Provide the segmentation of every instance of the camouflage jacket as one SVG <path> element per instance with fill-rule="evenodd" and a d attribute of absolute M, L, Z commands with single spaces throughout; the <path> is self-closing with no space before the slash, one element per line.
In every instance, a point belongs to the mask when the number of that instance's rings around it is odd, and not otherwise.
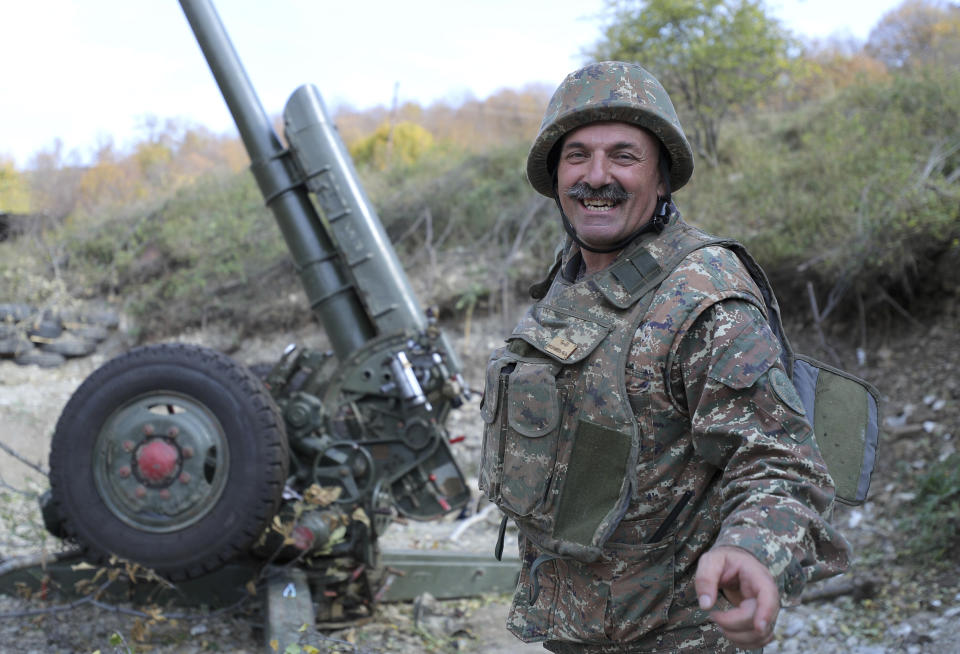
<path fill-rule="evenodd" d="M 657 632 L 706 623 L 708 614 L 698 609 L 693 579 L 699 556 L 715 544 L 742 547 L 768 566 L 787 602 L 798 597 L 806 582 L 841 572 L 848 564 L 849 546 L 824 518 L 833 504 L 834 488 L 792 386 L 779 361 L 780 344 L 769 328 L 759 289 L 735 254 L 725 247 L 706 245 L 712 238 L 687 225 L 675 213 L 663 234 L 643 236 L 604 271 L 576 280 L 579 252 L 568 246 L 548 293 L 524 316 L 504 347 L 491 356 L 482 411 L 486 424 L 480 486 L 518 524 L 521 534 L 522 573 L 507 625 L 523 641 L 559 640 L 616 646 Z"/>

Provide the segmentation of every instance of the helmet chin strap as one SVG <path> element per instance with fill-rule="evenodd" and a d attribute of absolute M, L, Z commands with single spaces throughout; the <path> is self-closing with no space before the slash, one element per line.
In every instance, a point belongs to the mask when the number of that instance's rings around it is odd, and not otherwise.
<path fill-rule="evenodd" d="M 669 218 L 672 207 L 669 171 L 669 162 L 662 152 L 659 161 L 660 175 L 666 190 L 665 195 L 659 196 L 653 215 L 636 230 L 631 234 L 611 245 L 604 247 L 599 247 L 588 245 L 581 240 L 563 209 L 560 201 L 556 171 L 553 177 L 553 184 L 554 198 L 562 219 L 563 227 L 572 240 L 582 249 L 594 253 L 609 253 L 621 250 L 642 234 L 649 232 L 660 233 L 664 228 Z"/>

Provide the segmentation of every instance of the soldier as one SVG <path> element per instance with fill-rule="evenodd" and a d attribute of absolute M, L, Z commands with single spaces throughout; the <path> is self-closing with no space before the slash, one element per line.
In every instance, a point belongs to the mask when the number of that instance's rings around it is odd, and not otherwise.
<path fill-rule="evenodd" d="M 834 488 L 793 385 L 784 370 L 783 347 L 766 314 L 777 307 L 763 275 L 748 256 L 685 223 L 670 197 L 692 177 L 693 155 L 666 90 L 649 72 L 635 64 L 603 61 L 571 73 L 554 93 L 527 161 L 527 177 L 536 191 L 556 200 L 568 238 L 546 280 L 530 289 L 537 301 L 490 360 L 481 412 L 486 423 L 479 486 L 519 527 L 522 570 L 506 626 L 518 637 L 557 652 L 730 652 L 760 648 L 770 642 L 781 602 L 797 601 L 805 583 L 842 572 L 849 564 L 849 546 L 825 519 L 834 501 Z M 505 518 L 497 548 L 502 552 Z"/>

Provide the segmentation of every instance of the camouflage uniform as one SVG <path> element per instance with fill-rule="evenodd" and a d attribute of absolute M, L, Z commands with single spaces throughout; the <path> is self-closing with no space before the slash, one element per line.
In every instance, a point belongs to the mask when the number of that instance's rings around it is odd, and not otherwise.
<path fill-rule="evenodd" d="M 663 234 L 643 237 L 605 271 L 575 280 L 580 258 L 576 246 L 568 247 L 549 292 L 525 316 L 504 347 L 492 355 L 482 412 L 487 423 L 480 485 L 520 525 L 522 570 L 507 626 L 521 640 L 590 643 L 577 651 L 687 651 L 680 645 L 720 652 L 727 646 L 698 605 L 693 583 L 698 557 L 713 545 L 733 545 L 747 550 L 770 569 L 786 602 L 797 598 L 806 582 L 841 572 L 848 563 L 848 545 L 823 518 L 833 502 L 833 486 L 796 396 L 779 362 L 780 347 L 767 322 L 759 289 L 732 250 L 717 246 L 699 247 L 672 267 L 678 255 L 709 239 L 673 214 Z M 623 272 L 632 268 L 639 276 L 661 268 L 667 275 L 654 291 Z M 672 524 L 655 534 L 676 505 L 683 504 Z M 547 554 L 533 574 L 536 559 Z M 536 602 L 529 603 L 536 584 Z"/>
<path fill-rule="evenodd" d="M 673 209 L 662 232 L 636 237 L 606 269 L 581 276 L 582 254 L 570 240 L 555 267 L 549 288 L 490 359 L 481 411 L 485 424 L 479 487 L 519 526 L 522 569 L 507 626 L 517 637 L 558 652 L 735 652 L 698 604 L 693 579 L 699 557 L 716 544 L 744 548 L 770 569 L 785 602 L 796 600 L 806 582 L 840 572 L 848 565 L 849 545 L 824 519 L 834 500 L 834 487 L 805 418 L 803 405 L 782 367 L 780 343 L 768 324 L 764 297 L 737 254 L 720 241 L 687 225 Z M 606 61 L 572 73 L 555 94 L 528 159 L 528 178 L 539 193 L 556 196 L 549 154 L 566 132 L 592 120 L 618 120 L 650 128 L 669 154 L 669 178 L 681 186 L 692 173 L 692 155 L 664 89 L 642 67 Z"/>

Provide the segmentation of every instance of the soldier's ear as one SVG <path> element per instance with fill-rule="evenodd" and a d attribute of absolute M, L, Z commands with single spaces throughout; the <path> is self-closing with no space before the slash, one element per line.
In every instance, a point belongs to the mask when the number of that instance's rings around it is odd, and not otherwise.
<path fill-rule="evenodd" d="M 659 150 L 658 161 L 658 183 L 657 188 L 658 196 L 665 199 L 669 202 L 671 198 L 670 170 L 671 164 L 670 155 L 661 141 Z"/>

